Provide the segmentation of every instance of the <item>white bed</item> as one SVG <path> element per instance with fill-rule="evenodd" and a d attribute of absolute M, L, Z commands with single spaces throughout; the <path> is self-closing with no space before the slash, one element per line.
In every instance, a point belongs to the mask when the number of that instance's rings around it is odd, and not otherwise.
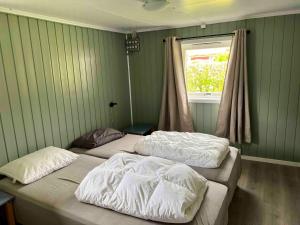
<path fill-rule="evenodd" d="M 0 181 L 0 190 L 5 191 L 15 196 L 15 204 L 16 218 L 17 222 L 26 225 L 84 225 L 114 225 L 118 224 L 127 225 L 157 225 L 162 223 L 139 219 L 134 217 L 118 213 L 114 211 L 79 202 L 75 197 L 74 193 L 79 184 L 89 171 L 105 161 L 105 159 L 84 155 L 82 155 L 70 165 L 47 176 L 37 181 L 27 185 L 17 184 L 12 183 L 11 179 L 5 178 Z M 192 225 L 227 225 L 227 220 L 228 205 L 227 200 L 228 198 L 227 187 L 221 184 L 210 181 L 208 181 L 208 189 L 200 208 L 192 222 L 188 223 Z"/>
<path fill-rule="evenodd" d="M 230 151 L 222 163 L 219 168 L 211 169 L 196 167 L 192 167 L 199 173 L 209 180 L 217 182 L 222 184 L 228 187 L 229 191 L 228 197 L 230 202 L 233 196 L 239 178 L 241 173 L 241 156 L 239 150 L 233 147 L 230 147 Z M 117 153 L 126 151 L 124 152 L 134 153 L 133 147 L 143 136 L 128 134 L 123 137 L 117 140 L 111 142 L 102 146 L 93 149 L 71 148 L 70 150 L 76 153 L 80 154 L 84 154 L 106 159 Z"/>

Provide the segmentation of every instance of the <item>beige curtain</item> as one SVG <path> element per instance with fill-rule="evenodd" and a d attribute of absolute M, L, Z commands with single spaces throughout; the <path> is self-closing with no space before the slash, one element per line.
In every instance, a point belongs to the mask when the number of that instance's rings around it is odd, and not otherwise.
<path fill-rule="evenodd" d="M 190 109 L 188 103 L 185 81 L 183 65 L 181 46 L 180 42 L 176 41 L 176 37 L 168 37 L 165 41 L 165 53 L 164 76 L 164 82 L 160 115 L 158 129 L 162 130 L 171 131 L 192 132 L 193 130 L 192 115 L 191 117 Z"/>
<path fill-rule="evenodd" d="M 228 64 L 224 86 L 218 115 L 217 124 L 216 135 L 219 136 L 229 138 L 231 143 L 251 143 L 250 117 L 249 110 L 248 90 L 247 71 L 246 44 L 246 29 L 241 29 L 236 31 L 231 48 L 230 58 Z"/>

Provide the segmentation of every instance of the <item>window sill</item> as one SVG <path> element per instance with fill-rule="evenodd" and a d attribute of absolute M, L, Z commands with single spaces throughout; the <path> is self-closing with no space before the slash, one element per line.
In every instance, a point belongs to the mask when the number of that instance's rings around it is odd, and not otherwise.
<path fill-rule="evenodd" d="M 221 100 L 221 98 L 204 98 L 206 97 L 200 98 L 190 98 L 189 96 L 188 101 L 190 103 L 208 103 L 215 104 L 219 104 Z"/>

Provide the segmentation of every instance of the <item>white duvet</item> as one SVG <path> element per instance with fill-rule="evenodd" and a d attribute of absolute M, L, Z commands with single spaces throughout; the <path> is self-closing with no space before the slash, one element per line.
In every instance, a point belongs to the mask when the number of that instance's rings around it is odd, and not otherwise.
<path fill-rule="evenodd" d="M 199 209 L 207 187 L 207 180 L 185 164 L 179 163 L 164 159 L 155 157 L 148 157 L 124 153 L 120 153 L 115 155 L 105 162 L 88 173 L 76 190 L 75 195 L 79 201 L 114 210 L 126 214 L 145 219 L 169 223 L 185 223 L 191 221 Z"/>
<path fill-rule="evenodd" d="M 134 147 L 134 151 L 142 155 L 150 155 L 168 159 L 184 163 L 188 165 L 193 166 L 207 168 L 215 168 L 219 167 L 222 162 L 225 158 L 229 151 L 229 143 L 228 139 L 218 137 L 211 135 L 199 133 L 177 132 L 156 131 L 137 142 Z"/>

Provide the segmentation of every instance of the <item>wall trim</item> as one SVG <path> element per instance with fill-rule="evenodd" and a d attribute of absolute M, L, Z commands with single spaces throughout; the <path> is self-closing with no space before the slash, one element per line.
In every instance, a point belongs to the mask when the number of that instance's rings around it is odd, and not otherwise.
<path fill-rule="evenodd" d="M 252 15 L 236 17 L 234 17 L 226 19 L 218 20 L 214 20 L 210 22 L 205 23 L 203 24 L 208 25 L 221 23 L 232 22 L 250 19 L 260 18 L 278 16 L 289 15 L 296 14 L 300 14 L 300 9 L 294 9 L 296 10 L 291 10 L 279 11 L 275 12 L 263 13 Z M 176 26 L 163 26 L 151 28 L 141 29 L 137 30 L 137 32 L 147 32 L 165 30 L 174 29 L 191 27 L 195 26 L 199 26 L 204 23 L 199 22 L 188 25 Z"/>
<path fill-rule="evenodd" d="M 88 24 L 74 21 L 61 18 L 53 16 L 48 16 L 36 13 L 4 7 L 0 6 L 0 12 L 17 15 L 22 16 L 44 20 L 54 22 L 71 25 L 96 29 L 127 34 L 131 32 L 132 29 L 128 30 L 129 29 L 117 29 L 103 26 L 99 25 Z M 257 18 L 277 16 L 287 15 L 294 14 L 300 14 L 300 8 L 295 10 L 289 10 L 258 14 L 238 17 L 228 18 L 229 19 L 215 20 L 204 24 L 206 25 L 213 24 L 243 20 Z M 179 26 L 164 26 L 135 30 L 138 32 L 146 32 L 163 30 L 180 28 L 184 28 L 194 26 L 200 26 L 200 22 L 191 24 Z"/>
<path fill-rule="evenodd" d="M 15 15 L 28 17 L 38 19 L 65 24 L 70 25 L 89 28 L 100 30 L 115 32 L 120 33 L 126 33 L 126 31 L 120 29 L 116 29 L 103 26 L 89 24 L 73 21 L 57 17 L 48 16 L 39 14 L 37 13 L 33 13 L 21 10 L 17 10 L 0 6 L 0 12 L 9 14 L 13 14 Z"/>
<path fill-rule="evenodd" d="M 300 167 L 300 162 L 296 162 L 281 160 L 265 158 L 257 157 L 242 155 L 242 159 L 252 161 L 262 162 L 275 164 L 280 165 L 292 166 L 296 167 Z"/>

